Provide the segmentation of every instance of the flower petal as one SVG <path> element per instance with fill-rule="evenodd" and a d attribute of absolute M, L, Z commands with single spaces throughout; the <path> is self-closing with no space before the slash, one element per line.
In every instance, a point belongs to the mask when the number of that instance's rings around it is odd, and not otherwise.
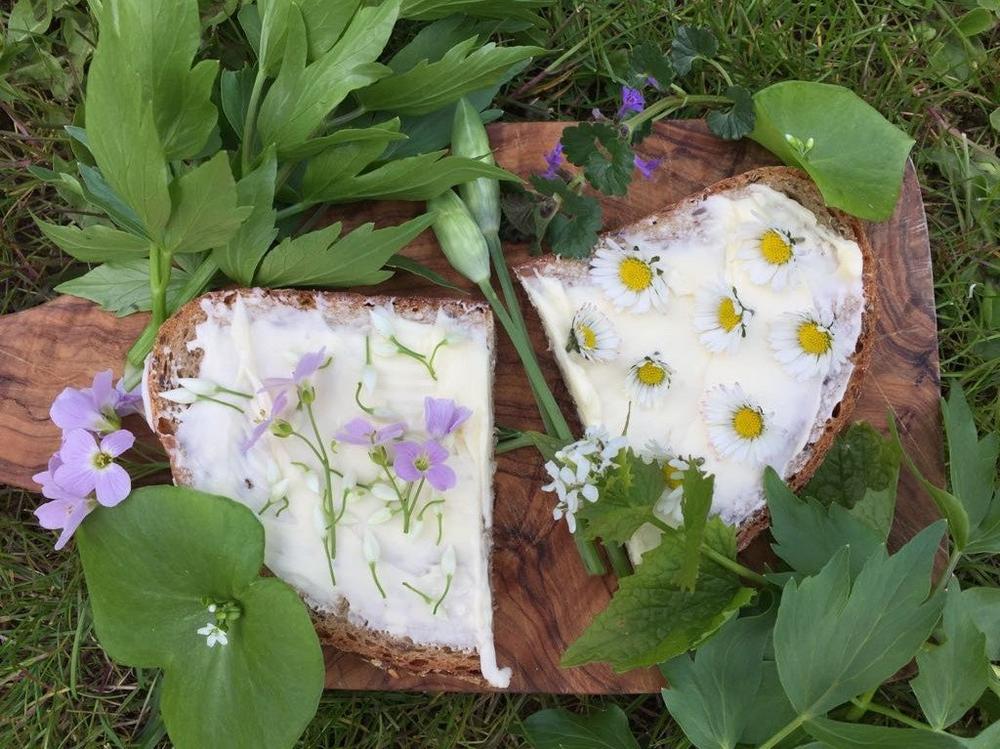
<path fill-rule="evenodd" d="M 317 351 L 304 354 L 300 359 L 295 368 L 292 377 L 295 384 L 299 384 L 305 379 L 313 375 L 325 361 L 326 357 L 326 346 Z"/>
<path fill-rule="evenodd" d="M 439 491 L 446 491 L 454 487 L 457 482 L 457 478 L 455 473 L 451 467 L 443 463 L 438 463 L 430 467 L 426 473 L 426 478 L 433 488 Z"/>
<path fill-rule="evenodd" d="M 449 456 L 448 450 L 435 440 L 427 440 L 423 445 L 422 450 L 427 456 L 429 461 L 432 465 L 444 462 Z"/>
<path fill-rule="evenodd" d="M 87 515 L 94 509 L 94 503 L 85 500 L 76 506 L 73 511 L 68 517 L 60 535 L 54 547 L 56 551 L 61 550 L 66 544 Z"/>
<path fill-rule="evenodd" d="M 101 451 L 109 454 L 113 457 L 117 457 L 131 448 L 135 442 L 135 435 L 128 430 L 122 429 L 111 433 L 106 436 L 101 440 L 100 447 Z"/>
<path fill-rule="evenodd" d="M 33 512 L 41 526 L 46 529 L 62 529 L 77 505 L 81 504 L 84 500 L 58 499 L 43 504 L 36 508 Z"/>
<path fill-rule="evenodd" d="M 129 474 L 122 466 L 113 463 L 96 473 L 96 494 L 98 502 L 103 505 L 109 507 L 115 506 L 127 497 L 131 489 L 131 480 Z"/>
<path fill-rule="evenodd" d="M 105 409 L 114 409 L 120 396 L 115 389 L 113 383 L 113 372 L 109 369 L 95 374 L 90 391 L 92 402 L 98 411 Z"/>
<path fill-rule="evenodd" d="M 345 442 L 349 444 L 364 445 L 370 444 L 372 440 L 372 436 L 375 431 L 374 425 L 364 418 L 358 417 L 350 421 L 346 424 L 335 434 L 335 438 L 339 441 Z"/>
<path fill-rule="evenodd" d="M 375 444 L 380 445 L 403 436 L 406 430 L 406 425 L 400 421 L 383 427 L 377 431 L 375 439 Z"/>
<path fill-rule="evenodd" d="M 84 429 L 97 429 L 103 420 L 91 396 L 82 390 L 71 388 L 65 388 L 55 399 L 50 408 L 50 419 L 63 430 Z"/>

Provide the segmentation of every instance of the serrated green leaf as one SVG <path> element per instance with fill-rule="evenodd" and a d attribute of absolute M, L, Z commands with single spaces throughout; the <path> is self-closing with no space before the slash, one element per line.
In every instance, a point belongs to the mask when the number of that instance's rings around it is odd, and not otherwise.
<path fill-rule="evenodd" d="M 95 224 L 82 228 L 74 226 L 61 226 L 36 219 L 36 224 L 45 236 L 69 255 L 83 262 L 100 262 L 122 260 L 138 257 L 144 257 L 149 251 L 149 241 L 144 238 L 103 225 Z"/>
<path fill-rule="evenodd" d="M 725 95 L 734 102 L 732 106 L 724 110 L 713 110 L 708 113 L 706 120 L 710 131 L 719 137 L 728 140 L 738 140 L 750 134 L 754 130 L 755 118 L 754 105 L 751 91 L 741 86 L 728 86 Z"/>
<path fill-rule="evenodd" d="M 627 717 L 618 705 L 611 705 L 605 709 L 581 716 L 560 708 L 544 710 L 535 713 L 524 721 L 525 737 L 534 749 L 640 749 L 630 730 Z"/>
<path fill-rule="evenodd" d="M 250 207 L 251 212 L 228 241 L 214 248 L 213 257 L 221 270 L 231 279 L 245 286 L 251 285 L 258 265 L 277 235 L 275 224 L 277 214 L 273 206 L 277 167 L 274 149 L 268 149 L 259 166 L 236 183 L 236 195 L 239 206 Z"/>
<path fill-rule="evenodd" d="M 560 197 L 559 211 L 539 222 L 537 207 L 535 211 L 536 222 L 541 224 L 541 232 L 550 245 L 553 252 L 561 257 L 580 258 L 588 257 L 598 240 L 598 233 L 603 225 L 602 210 L 599 202 L 592 196 L 579 194 L 569 189 L 565 182 L 560 179 L 547 180 L 539 176 L 533 176 L 530 181 L 537 191 L 544 195 Z"/>
<path fill-rule="evenodd" d="M 454 46 L 437 62 L 422 61 L 407 71 L 387 77 L 361 91 L 359 97 L 363 106 L 372 111 L 387 111 L 407 115 L 419 115 L 426 114 L 458 100 L 465 94 L 496 83 L 505 75 L 511 66 L 544 51 L 537 47 L 497 47 L 493 42 L 477 47 L 477 37 L 474 36 Z"/>
<path fill-rule="evenodd" d="M 605 194 L 621 196 L 626 194 L 631 181 L 634 168 L 634 156 L 629 143 L 619 137 L 618 133 L 612 126 L 602 123 L 583 123 L 564 129 L 561 138 L 567 161 L 583 168 L 585 177 L 594 188 Z"/>
<path fill-rule="evenodd" d="M 396 254 L 384 263 L 384 268 L 403 271 L 427 280 L 436 285 L 461 294 L 468 294 L 466 290 L 448 281 L 445 277 L 423 264 L 403 255 Z"/>
<path fill-rule="evenodd" d="M 852 577 L 856 576 L 869 558 L 877 551 L 884 551 L 886 536 L 868 524 L 857 518 L 838 503 L 826 507 L 809 497 L 797 498 L 773 469 L 768 466 L 764 475 L 764 486 L 771 519 L 771 530 L 776 542 L 772 546 L 775 552 L 798 573 L 808 575 L 817 574 L 845 545 L 850 547 L 850 569 Z"/>
<path fill-rule="evenodd" d="M 755 591 L 743 587 L 734 573 L 709 560 L 703 561 L 697 590 L 690 592 L 681 590 L 676 580 L 683 562 L 683 533 L 664 533 L 660 545 L 646 553 L 634 574 L 620 580 L 618 590 L 605 610 L 595 618 L 588 628 L 566 651 L 561 662 L 564 668 L 597 661 L 606 661 L 619 672 L 661 662 L 694 648 L 713 634 L 744 605 L 752 599 Z M 705 544 L 721 554 L 734 560 L 736 552 L 735 530 L 713 517 L 706 526 Z"/>
<path fill-rule="evenodd" d="M 180 749 L 208 746 L 239 749 L 291 746 L 313 715 L 325 682 L 322 654 L 308 612 L 294 590 L 275 578 L 258 578 L 263 561 L 264 533 L 252 512 L 230 500 L 178 487 L 158 486 L 138 489 L 121 505 L 91 513 L 77 534 L 97 634 L 108 655 L 130 666 L 164 668 L 161 709 L 172 743 Z M 205 600 L 236 603 L 242 615 L 230 624 L 227 644 L 209 648 L 197 630 L 213 620 Z"/>
<path fill-rule="evenodd" d="M 83 196 L 87 201 L 103 210 L 118 226 L 131 233 L 141 236 L 148 236 L 147 230 L 139 217 L 121 198 L 104 179 L 98 170 L 84 163 L 78 163 L 77 167 L 83 180 Z"/>
<path fill-rule="evenodd" d="M 961 386 L 956 384 L 950 391 L 948 399 L 941 402 L 941 406 L 948 446 L 950 482 L 953 494 L 960 500 L 968 515 L 970 526 L 975 529 L 989 513 L 994 497 L 997 472 L 997 460 L 1000 453 L 1000 435 L 991 433 L 979 440 L 974 419 Z"/>
<path fill-rule="evenodd" d="M 680 26 L 677 31 L 671 46 L 671 58 L 674 70 L 680 75 L 686 75 L 691 69 L 695 59 L 712 59 L 718 51 L 718 42 L 713 33 L 708 29 L 688 26 Z"/>
<path fill-rule="evenodd" d="M 654 517 L 653 509 L 663 492 L 665 484 L 661 468 L 654 462 L 647 463 L 631 449 L 621 451 L 615 460 L 615 465 L 602 481 L 598 502 L 583 504 L 576 516 L 582 520 L 587 537 L 622 543 L 628 540 L 636 530 Z"/>
<path fill-rule="evenodd" d="M 754 94 L 756 121 L 750 137 L 771 151 L 787 164 L 800 167 L 812 177 L 828 205 L 864 219 L 880 221 L 890 218 L 900 194 L 905 164 L 914 141 L 850 90 L 836 85 L 799 81 L 785 81 L 768 87 Z M 813 147 L 802 155 L 785 139 L 787 134 L 804 142 L 813 139 Z"/>
<path fill-rule="evenodd" d="M 682 487 L 683 495 L 681 506 L 684 523 L 684 558 L 678 580 L 682 589 L 693 591 L 697 583 L 701 554 L 701 547 L 714 493 L 714 476 L 705 474 L 699 467 L 692 465 L 684 471 Z"/>
<path fill-rule="evenodd" d="M 991 669 L 986 650 L 986 637 L 979 629 L 966 607 L 966 602 L 956 580 L 952 580 L 947 591 L 943 615 L 943 642 L 935 647 L 927 645 L 916 657 L 920 674 L 909 682 L 928 722 L 934 730 L 942 730 L 959 720 L 976 702 L 985 690 L 991 677 Z"/>
<path fill-rule="evenodd" d="M 346 30 L 351 19 L 361 4 L 361 0 L 298 0 L 298 6 L 304 18 L 308 41 L 308 60 L 316 60 L 330 50 Z"/>
<path fill-rule="evenodd" d="M 341 228 L 339 223 L 326 228 L 284 240 L 265 256 L 255 279 L 256 284 L 267 286 L 347 286 L 377 283 L 391 276 L 391 272 L 381 270 L 386 261 L 431 225 L 432 214 L 424 214 L 401 225 L 375 230 L 373 224 L 362 225 L 343 237 L 339 236 Z"/>
<path fill-rule="evenodd" d="M 552 0 L 404 0 L 400 17 L 416 20 L 431 20 L 444 18 L 453 14 L 461 14 L 472 17 L 502 20 L 517 19 L 538 25 L 541 21 L 535 10 L 551 4 Z"/>
<path fill-rule="evenodd" d="M 882 749 L 961 749 L 964 745 L 960 739 L 949 735 L 920 729 L 891 727 L 842 722 L 823 718 L 815 718 L 805 724 L 805 731 L 831 749 L 871 749 L 876 746 Z"/>
<path fill-rule="evenodd" d="M 368 143 L 381 142 L 384 146 L 389 143 L 407 140 L 407 136 L 399 131 L 400 125 L 399 117 L 369 127 L 359 128 L 345 128 L 324 136 L 312 138 L 297 146 L 286 149 L 285 158 L 290 161 L 297 161 L 311 158 L 336 146 L 364 144 Z"/>
<path fill-rule="evenodd" d="M 629 82 L 636 86 L 640 86 L 648 82 L 652 85 L 651 78 L 660 92 L 668 89 L 673 81 L 674 71 L 669 59 L 656 44 L 645 40 L 634 48 L 629 58 L 629 70 L 632 80 Z"/>
<path fill-rule="evenodd" d="M 1000 588 L 992 588 L 978 587 L 962 591 L 963 607 L 977 627 L 986 637 L 988 658 L 992 661 L 1000 661 Z"/>
<path fill-rule="evenodd" d="M 388 144 L 400 136 L 398 132 L 399 120 L 394 120 L 382 124 L 376 128 L 369 128 L 371 137 L 340 144 L 335 143 L 313 157 L 307 163 L 300 188 L 300 193 L 303 200 L 320 202 L 327 199 L 341 189 L 344 181 L 355 177 L 359 174 L 382 154 Z"/>
<path fill-rule="evenodd" d="M 939 618 L 943 602 L 941 595 L 927 600 L 932 564 L 945 528 L 940 521 L 922 531 L 891 558 L 881 550 L 872 555 L 852 583 L 848 547 L 841 550 L 816 576 L 785 584 L 774 632 L 774 648 L 781 684 L 800 717 L 813 718 L 880 684 L 910 660 L 932 631 Z"/>
<path fill-rule="evenodd" d="M 241 207 L 237 205 L 237 192 L 226 152 L 219 152 L 212 158 L 174 180 L 170 186 L 170 195 L 174 208 L 164 232 L 164 245 L 169 252 L 186 253 L 205 251 L 225 244 L 236 232 L 241 224 L 253 210 L 250 206 Z"/>
<path fill-rule="evenodd" d="M 91 300 L 120 318 L 138 311 L 147 311 L 151 309 L 151 297 L 149 275 L 149 261 L 144 258 L 103 264 L 78 277 L 62 283 L 55 287 L 55 291 Z M 174 306 L 189 278 L 189 273 L 180 269 L 174 269 L 167 286 L 168 307 Z"/>

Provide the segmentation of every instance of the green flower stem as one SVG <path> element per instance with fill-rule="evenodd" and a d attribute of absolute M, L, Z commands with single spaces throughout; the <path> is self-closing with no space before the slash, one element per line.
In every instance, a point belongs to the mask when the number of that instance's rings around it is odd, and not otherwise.
<path fill-rule="evenodd" d="M 410 527 L 410 520 L 412 515 L 413 509 L 417 505 L 417 500 L 425 484 L 425 478 L 422 476 L 412 496 L 408 496 L 406 502 L 403 503 L 403 530 L 404 534 L 409 533 Z"/>
<path fill-rule="evenodd" d="M 616 543 L 603 542 L 602 544 L 606 552 L 612 568 L 615 574 L 619 579 L 631 575 L 634 571 L 629 557 L 625 548 L 622 544 Z"/>
<path fill-rule="evenodd" d="M 303 212 L 317 203 L 310 201 L 303 201 L 291 205 L 277 211 L 276 216 L 276 221 L 280 221 Z"/>
<path fill-rule="evenodd" d="M 806 716 L 799 715 L 765 742 L 758 747 L 758 749 L 772 749 L 780 743 L 784 739 L 800 727 L 807 720 Z"/>
<path fill-rule="evenodd" d="M 376 569 L 376 562 L 370 562 L 369 566 L 373 580 L 382 598 L 385 599 L 387 596 L 378 577 Z"/>
<path fill-rule="evenodd" d="M 446 575 L 446 585 L 440 597 L 435 604 L 432 611 L 432 615 L 436 615 L 440 606 L 443 602 L 448 594 L 449 593 L 453 577 L 452 575 Z"/>
<path fill-rule="evenodd" d="M 434 599 L 430 596 L 417 588 L 411 584 L 405 581 L 402 582 L 403 587 L 408 589 L 422 598 L 427 605 L 434 605 Z"/>
<path fill-rule="evenodd" d="M 495 450 L 495 454 L 501 454 L 525 447 L 530 447 L 535 443 L 526 435 L 521 433 L 515 436 L 504 438 L 498 441 Z"/>
<path fill-rule="evenodd" d="M 214 397 L 205 395 L 200 395 L 198 399 L 212 402 L 232 409 L 241 414 L 244 414 L 244 410 L 236 405 Z"/>
<path fill-rule="evenodd" d="M 733 102 L 729 97 L 717 95 L 693 95 L 682 94 L 664 97 L 630 118 L 624 120 L 623 124 L 632 132 L 646 122 L 651 120 L 655 121 L 668 113 L 668 111 L 690 105 L 703 104 L 724 104 Z"/>
<path fill-rule="evenodd" d="M 357 384 L 354 395 L 355 402 L 358 407 L 366 413 L 370 415 L 374 414 L 374 408 L 369 407 L 362 403 L 360 399 L 360 394 L 362 387 L 362 382 L 359 381 Z"/>
<path fill-rule="evenodd" d="M 438 499 L 427 502 L 417 515 L 417 520 L 421 521 L 427 509 L 434 505 L 440 504 L 444 504 L 444 499 Z"/>
<path fill-rule="evenodd" d="M 318 445 L 318 450 L 324 470 L 324 508 L 328 503 L 327 516 L 331 522 L 327 530 L 326 547 L 331 582 L 336 586 L 336 580 L 332 564 L 336 556 L 336 520 L 333 514 L 333 498 L 331 478 L 331 466 L 324 442 L 315 418 L 312 402 L 305 402 L 305 408 Z"/>
<path fill-rule="evenodd" d="M 404 345 L 394 336 L 389 339 L 396 347 L 398 353 L 407 356 L 420 362 L 428 371 L 433 380 L 437 380 L 436 372 L 431 361 L 424 355 L 409 348 Z"/>
<path fill-rule="evenodd" d="M 929 724 L 913 719 L 894 709 L 870 701 L 863 703 L 856 698 L 851 700 L 852 705 L 863 708 L 879 714 L 893 719 L 900 723 L 912 728 L 928 731 L 934 730 Z"/>
<path fill-rule="evenodd" d="M 166 292 L 170 277 L 172 254 L 156 242 L 150 245 L 150 280 L 152 323 L 157 330 L 167 317 Z"/>
<path fill-rule="evenodd" d="M 574 541 L 586 571 L 589 575 L 594 576 L 602 575 L 606 573 L 606 568 L 595 543 L 583 536 L 579 527 L 573 535 Z"/>

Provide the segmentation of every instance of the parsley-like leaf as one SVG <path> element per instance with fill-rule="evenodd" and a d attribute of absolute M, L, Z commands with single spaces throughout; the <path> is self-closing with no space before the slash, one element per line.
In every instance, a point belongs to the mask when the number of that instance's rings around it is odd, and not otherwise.
<path fill-rule="evenodd" d="M 743 86 L 729 86 L 725 95 L 734 102 L 728 109 L 710 111 L 706 118 L 708 127 L 711 132 L 721 138 L 728 140 L 739 140 L 753 131 L 755 120 L 754 105 L 751 92 Z"/>
<path fill-rule="evenodd" d="M 598 502 L 584 504 L 576 515 L 583 520 L 586 534 L 590 537 L 623 543 L 629 539 L 636 530 L 654 517 L 652 510 L 664 491 L 665 483 L 662 471 L 656 462 L 647 463 L 631 449 L 621 451 L 615 461 L 615 466 L 606 474 L 601 483 Z"/>
<path fill-rule="evenodd" d="M 678 75 L 685 75 L 691 70 L 693 62 L 697 59 L 712 59 L 718 51 L 718 41 L 711 31 L 705 28 L 686 26 L 680 26 L 671 45 L 671 58 L 674 68 Z"/>
<path fill-rule="evenodd" d="M 530 179 L 536 190 L 544 195 L 560 197 L 559 211 L 550 217 L 543 217 L 541 223 L 545 224 L 545 236 L 555 254 L 563 257 L 578 258 L 587 258 L 598 240 L 598 232 L 603 224 L 600 203 L 592 196 L 579 194 L 571 190 L 563 181 L 558 179 L 548 180 L 535 176 Z"/>
<path fill-rule="evenodd" d="M 151 310 L 151 296 L 149 276 L 149 261 L 145 258 L 135 258 L 130 260 L 110 262 L 98 266 L 83 275 L 61 283 L 55 288 L 57 292 L 87 299 L 99 304 L 102 308 L 118 316 L 124 316 L 140 311 Z M 174 268 L 167 286 L 167 307 L 173 309 L 191 275 L 180 268 Z"/>
<path fill-rule="evenodd" d="M 620 138 L 614 127 L 604 123 L 580 123 L 582 124 L 564 129 L 561 139 L 567 161 L 583 168 L 585 177 L 594 188 L 607 195 L 624 196 L 632 179 L 634 157 L 629 143 Z"/>
<path fill-rule="evenodd" d="M 121 261 L 145 256 L 149 253 L 150 244 L 149 240 L 131 233 L 122 231 L 100 224 L 95 224 L 82 228 L 74 226 L 53 224 L 36 219 L 36 224 L 45 236 L 65 252 L 76 259 L 85 262 Z"/>
<path fill-rule="evenodd" d="M 275 227 L 276 213 L 273 204 L 277 166 L 274 148 L 269 148 L 258 167 L 241 179 L 236 185 L 237 198 L 240 205 L 250 207 L 251 213 L 227 243 L 214 249 L 213 257 L 223 272 L 230 278 L 245 286 L 251 285 L 258 265 L 278 233 Z"/>

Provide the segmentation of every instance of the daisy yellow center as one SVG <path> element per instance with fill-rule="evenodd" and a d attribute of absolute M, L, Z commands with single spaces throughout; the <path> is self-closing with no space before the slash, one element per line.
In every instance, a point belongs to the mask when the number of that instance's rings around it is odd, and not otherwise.
<path fill-rule="evenodd" d="M 738 436 L 744 439 L 749 440 L 757 439 L 763 434 L 764 428 L 764 420 L 762 415 L 759 411 L 744 404 L 733 413 L 732 420 L 732 425 L 734 430 Z"/>
<path fill-rule="evenodd" d="M 94 466 L 99 469 L 105 468 L 113 462 L 113 456 L 105 452 L 99 452 L 94 455 L 93 462 Z"/>
<path fill-rule="evenodd" d="M 585 324 L 580 324 L 577 329 L 577 333 L 580 346 L 585 349 L 594 349 L 597 344 L 597 335 L 593 328 Z"/>
<path fill-rule="evenodd" d="M 797 332 L 798 343 L 802 350 L 809 354 L 820 356 L 829 352 L 832 345 L 832 335 L 828 330 L 811 321 L 802 322 L 798 327 Z"/>
<path fill-rule="evenodd" d="M 644 291 L 652 285 L 653 271 L 649 264 L 635 257 L 629 257 L 622 260 L 618 269 L 619 279 L 626 288 L 634 292 Z"/>
<path fill-rule="evenodd" d="M 760 247 L 761 255 L 767 263 L 774 265 L 783 265 L 787 263 L 791 260 L 793 255 L 791 242 L 780 232 L 774 229 L 769 229 L 760 237 Z"/>
<path fill-rule="evenodd" d="M 636 375 L 639 382 L 645 385 L 654 387 L 659 386 L 663 383 L 666 377 L 666 370 L 661 366 L 652 362 L 647 361 L 638 368 Z"/>
<path fill-rule="evenodd" d="M 742 314 L 737 311 L 733 299 L 729 297 L 725 297 L 719 303 L 717 311 L 717 316 L 719 325 L 724 331 L 729 332 L 742 322 Z"/>

